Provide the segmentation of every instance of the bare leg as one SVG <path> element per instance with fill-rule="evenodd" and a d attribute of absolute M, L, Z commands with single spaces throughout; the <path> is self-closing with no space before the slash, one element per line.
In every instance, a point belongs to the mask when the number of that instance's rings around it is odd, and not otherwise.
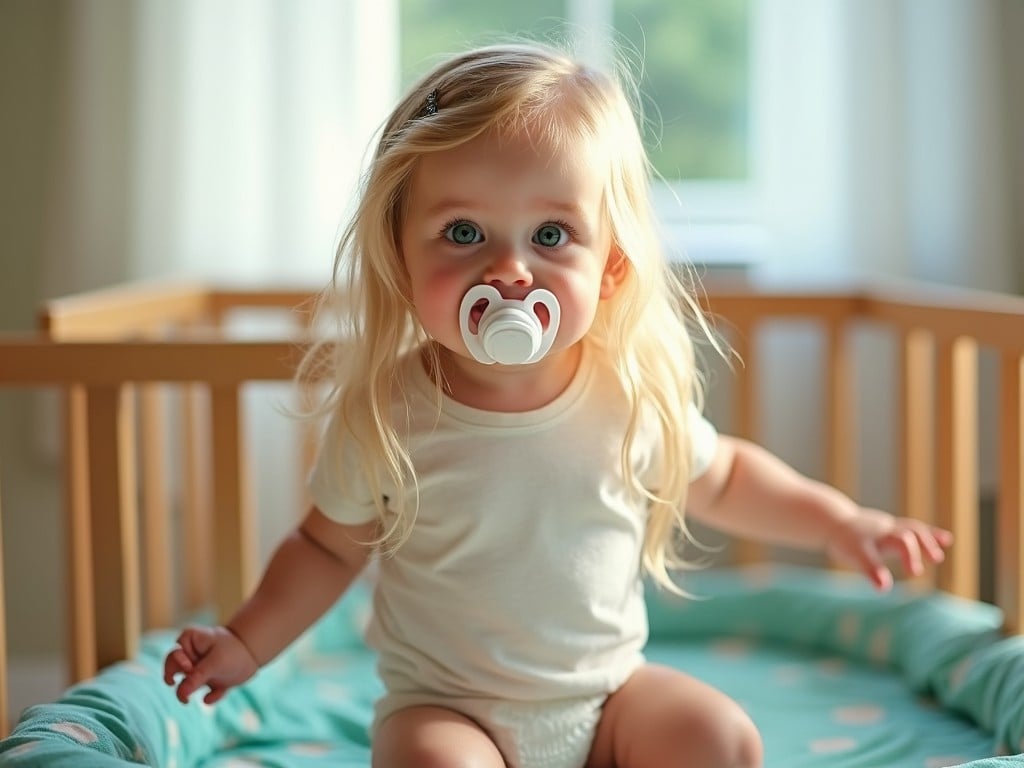
<path fill-rule="evenodd" d="M 505 764 L 496 746 L 481 728 L 471 720 L 451 710 L 439 707 L 415 706 L 396 712 L 381 723 L 374 737 L 372 764 L 374 768 L 505 768 Z"/>
<path fill-rule="evenodd" d="M 729 697 L 708 685 L 671 668 L 649 665 L 638 670 L 605 704 L 586 768 L 760 768 L 762 764 L 762 745 L 758 731 L 746 713 Z"/>

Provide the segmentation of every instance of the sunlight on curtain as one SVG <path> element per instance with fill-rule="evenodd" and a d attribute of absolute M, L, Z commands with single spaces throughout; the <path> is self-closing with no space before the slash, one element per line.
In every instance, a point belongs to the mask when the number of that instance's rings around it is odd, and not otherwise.
<path fill-rule="evenodd" d="M 141 275 L 181 273 L 232 279 L 322 282 L 328 277 L 336 234 L 353 195 L 366 148 L 395 97 L 397 82 L 395 7 L 391 1 L 367 0 L 340 3 L 329 0 L 230 2 L 147 0 L 139 9 L 136 95 L 135 196 L 134 269 Z"/>
<path fill-rule="evenodd" d="M 758 179 L 758 219 L 770 235 L 769 262 L 775 272 L 821 276 L 844 273 L 920 278 L 976 287 L 1001 288 L 1012 283 L 1012 180 L 1005 159 L 1009 153 L 1008 76 L 1000 26 L 1007 14 L 1001 3 L 944 0 L 762 0 L 755 5 L 755 174 Z"/>

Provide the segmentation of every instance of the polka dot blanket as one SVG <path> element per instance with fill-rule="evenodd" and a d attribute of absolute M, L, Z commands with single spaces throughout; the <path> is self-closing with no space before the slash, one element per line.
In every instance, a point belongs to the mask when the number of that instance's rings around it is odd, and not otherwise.
<path fill-rule="evenodd" d="M 879 596 L 857 577 L 800 568 L 761 568 L 689 573 L 681 584 L 692 596 L 686 600 L 654 589 L 647 596 L 651 623 L 650 660 L 682 668 L 727 692 L 746 708 L 763 733 L 767 768 L 1006 768 L 1024 765 L 1024 637 L 1002 637 L 1000 612 L 990 605 L 901 589 Z M 322 621 L 262 673 L 212 708 L 195 701 L 181 706 L 161 680 L 161 661 L 175 634 L 167 631 L 148 635 L 137 658 L 108 667 L 95 678 L 70 687 L 58 701 L 26 709 L 10 737 L 0 742 L 0 767 L 95 768 L 141 765 L 182 768 L 368 768 L 370 761 L 369 725 L 373 702 L 382 689 L 374 671 L 374 656 L 360 641 L 370 605 L 366 588 L 353 589 Z"/>

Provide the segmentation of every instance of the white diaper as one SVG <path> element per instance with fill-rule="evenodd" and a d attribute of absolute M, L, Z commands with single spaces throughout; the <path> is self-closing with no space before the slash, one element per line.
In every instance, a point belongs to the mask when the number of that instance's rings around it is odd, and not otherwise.
<path fill-rule="evenodd" d="M 600 718 L 605 696 L 559 700 L 543 703 L 510 702 L 486 699 L 438 697 L 426 694 L 388 695 L 377 704 L 376 724 L 393 713 L 411 706 L 439 706 L 458 712 L 479 724 L 495 743 L 510 768 L 582 768 L 586 763 Z"/>

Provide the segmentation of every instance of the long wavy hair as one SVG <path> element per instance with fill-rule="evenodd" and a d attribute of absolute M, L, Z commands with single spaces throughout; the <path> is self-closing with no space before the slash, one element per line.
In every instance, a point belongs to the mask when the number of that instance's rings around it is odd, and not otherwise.
<path fill-rule="evenodd" d="M 589 336 L 608 353 L 631 409 L 620 456 L 624 478 L 651 509 L 643 549 L 643 568 L 659 582 L 672 588 L 668 570 L 686 565 L 679 549 L 680 534 L 688 534 L 684 514 L 689 477 L 688 407 L 702 407 L 703 395 L 693 340 L 694 332 L 715 342 L 685 275 L 667 261 L 657 232 L 650 199 L 652 172 L 639 132 L 639 101 L 628 77 L 599 71 L 548 45 L 516 42 L 473 49 L 439 64 L 414 85 L 388 118 L 364 178 L 358 205 L 339 243 L 331 282 L 318 301 L 318 316 L 335 324 L 330 355 L 314 346 L 299 369 L 300 380 L 328 378 L 331 388 L 316 414 L 334 413 L 334 424 L 357 440 L 360 470 L 377 504 L 382 526 L 378 547 L 392 553 L 409 535 L 417 513 L 416 473 L 392 409 L 396 397 L 404 397 L 399 361 L 408 350 L 427 340 L 413 307 L 399 239 L 412 172 L 423 155 L 457 147 L 487 131 L 524 131 L 541 146 L 570 149 L 583 141 L 599 142 L 609 160 L 603 201 L 615 244 L 629 260 L 625 278 L 614 296 L 602 302 Z M 660 483 L 655 491 L 643 487 L 633 471 L 630 448 L 645 418 L 656 418 L 663 441 Z"/>

